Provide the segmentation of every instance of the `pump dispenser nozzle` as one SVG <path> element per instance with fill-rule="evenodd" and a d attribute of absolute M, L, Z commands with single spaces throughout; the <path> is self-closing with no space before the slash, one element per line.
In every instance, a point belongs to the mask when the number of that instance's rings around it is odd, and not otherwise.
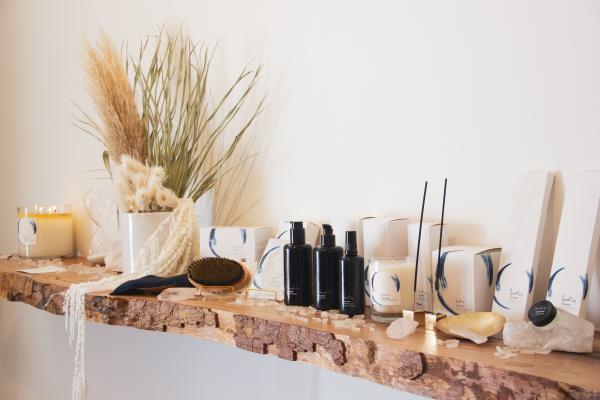
<path fill-rule="evenodd" d="M 327 224 L 323 224 L 322 226 L 323 230 L 323 234 L 321 236 L 321 246 L 324 247 L 334 247 L 335 245 L 335 236 L 333 233 L 333 229 L 331 225 Z"/>
<path fill-rule="evenodd" d="M 303 222 L 301 221 L 293 221 L 289 223 L 291 224 L 290 235 L 291 243 L 294 244 L 304 244 L 305 242 L 305 230 L 303 226 Z"/>

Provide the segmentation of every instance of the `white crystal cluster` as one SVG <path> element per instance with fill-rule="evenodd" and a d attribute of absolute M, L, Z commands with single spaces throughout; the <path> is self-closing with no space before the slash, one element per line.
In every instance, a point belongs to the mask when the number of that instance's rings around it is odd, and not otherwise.
<path fill-rule="evenodd" d="M 405 318 L 398 318 L 390 324 L 386 330 L 387 336 L 394 339 L 401 339 L 413 333 L 416 329 L 419 324 L 415 321 L 411 319 Z"/>
<path fill-rule="evenodd" d="M 302 323 L 316 323 L 324 326 L 330 324 L 337 328 L 347 329 L 353 332 L 360 332 L 364 330 L 372 332 L 376 330 L 375 323 L 365 321 L 364 315 L 357 315 L 353 317 L 339 313 L 339 310 L 319 311 L 312 307 L 294 306 L 289 306 L 273 300 L 246 298 L 240 294 L 235 301 L 228 304 L 237 304 L 249 306 L 266 308 L 284 314 L 293 320 Z"/>
<path fill-rule="evenodd" d="M 90 280 L 99 279 L 104 277 L 114 275 L 105 268 L 99 265 L 92 265 L 81 263 L 77 263 L 66 265 L 63 262 L 62 258 L 44 259 L 36 259 L 22 258 L 16 255 L 14 255 L 9 258 L 10 262 L 14 262 L 24 267 L 42 267 L 50 265 L 63 267 L 68 271 L 80 275 L 86 275 L 86 278 Z"/>
<path fill-rule="evenodd" d="M 438 339 L 437 341 L 437 345 L 443 347 L 445 347 L 449 349 L 454 349 L 459 347 L 460 341 L 461 340 L 456 339 L 452 339 L 444 340 Z"/>
<path fill-rule="evenodd" d="M 558 309 L 556 318 L 547 326 L 543 327 L 537 327 L 530 322 L 518 321 L 520 322 L 509 322 L 505 324 L 503 334 L 503 340 L 505 345 L 511 348 L 520 349 L 528 349 L 550 351 L 554 350 L 579 353 L 592 352 L 593 346 L 594 326 L 591 322 L 560 309 Z"/>
<path fill-rule="evenodd" d="M 552 350 L 548 350 L 536 349 L 538 350 L 530 349 L 526 349 L 522 348 L 520 349 L 507 346 L 496 346 L 496 350 L 494 356 L 505 359 L 509 359 L 510 358 L 515 357 L 519 354 L 525 354 L 529 355 L 534 354 L 549 354 Z"/>

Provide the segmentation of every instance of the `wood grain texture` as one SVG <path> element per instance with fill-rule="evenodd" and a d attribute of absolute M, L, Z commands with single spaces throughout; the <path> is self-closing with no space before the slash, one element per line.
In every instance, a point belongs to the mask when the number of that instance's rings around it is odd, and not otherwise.
<path fill-rule="evenodd" d="M 86 316 L 88 320 L 108 324 L 128 326 L 140 329 L 169 332 L 215 341 L 260 354 L 271 354 L 286 360 L 303 362 L 337 372 L 366 379 L 398 389 L 439 399 L 600 399 L 600 360 L 592 356 L 557 353 L 546 355 L 522 355 L 505 361 L 492 356 L 495 346 L 502 343 L 495 340 L 480 346 L 463 342 L 458 350 L 436 346 L 437 337 L 444 338 L 443 334 L 419 329 L 416 333 L 402 340 L 393 340 L 385 337 L 385 325 L 378 325 L 374 332 L 363 330 L 359 332 L 313 322 L 309 318 L 303 321 L 280 312 L 212 298 L 204 298 L 179 302 L 160 301 L 153 297 L 131 296 L 109 296 L 103 292 L 86 295 Z M 86 277 L 72 272 L 42 275 L 29 275 L 15 271 L 20 266 L 13 262 L 0 262 L 0 297 L 12 301 L 19 301 L 54 314 L 62 314 L 63 293 L 71 282 L 85 281 Z"/>

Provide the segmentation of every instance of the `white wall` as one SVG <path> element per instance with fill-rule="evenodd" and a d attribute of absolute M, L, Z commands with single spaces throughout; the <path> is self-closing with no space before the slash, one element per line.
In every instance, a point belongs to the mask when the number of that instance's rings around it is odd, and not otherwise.
<path fill-rule="evenodd" d="M 500 245 L 514 173 L 528 169 L 568 170 L 600 167 L 600 123 L 600 3 L 592 1 L 362 1 L 169 1 L 63 1 L 0 0 L 0 183 L 0 252 L 15 249 L 14 210 L 19 203 L 70 202 L 80 211 L 80 199 L 87 189 L 105 182 L 84 171 L 101 167 L 99 146 L 71 125 L 74 100 L 89 110 L 91 104 L 84 91 L 80 59 L 82 33 L 93 39 L 101 27 L 117 41 L 128 39 L 131 47 L 157 24 L 184 21 L 193 38 L 219 44 L 214 71 L 215 87 L 230 81 L 244 64 L 252 58 L 265 64 L 264 90 L 269 92 L 270 108 L 258 127 L 270 138 L 269 149 L 254 176 L 248 198 L 264 195 L 264 200 L 243 219 L 246 224 L 273 224 L 280 219 L 295 217 L 323 220 L 352 215 L 417 215 L 423 180 L 432 182 L 427 218 L 438 219 L 442 178 L 449 177 L 447 216 L 456 243 Z M 543 262 L 551 260 L 562 196 L 560 178 L 552 198 L 552 222 L 547 233 Z M 86 221 L 78 219 L 80 245 L 87 241 Z M 150 377 L 154 369 L 143 366 Z"/>

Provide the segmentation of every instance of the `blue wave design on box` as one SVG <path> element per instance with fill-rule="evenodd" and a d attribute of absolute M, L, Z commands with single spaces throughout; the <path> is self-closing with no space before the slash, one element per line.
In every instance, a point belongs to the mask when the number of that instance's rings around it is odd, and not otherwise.
<path fill-rule="evenodd" d="M 500 291 L 501 289 L 500 280 L 503 273 L 508 267 L 512 265 L 512 263 L 507 263 L 506 265 L 501 268 L 498 272 L 496 279 L 496 287 L 493 299 L 493 302 L 497 304 L 499 306 L 504 309 L 508 309 L 510 308 L 506 306 L 500 302 L 496 296 L 496 293 Z"/>
<path fill-rule="evenodd" d="M 513 263 L 508 263 L 499 270 L 496 279 L 496 291 L 500 291 L 501 289 L 500 280 L 502 275 L 506 268 L 508 268 Z"/>
<path fill-rule="evenodd" d="M 489 253 L 485 253 L 480 255 L 483 260 L 486 270 L 488 281 L 488 287 L 491 287 L 493 282 L 493 260 L 490 254 Z"/>
<path fill-rule="evenodd" d="M 533 288 L 534 280 L 534 276 L 533 269 L 530 269 L 532 270 L 526 272 L 528 277 L 529 282 L 528 283 L 528 293 L 531 293 Z"/>
<path fill-rule="evenodd" d="M 215 248 L 217 244 L 216 233 L 216 228 L 211 228 L 209 238 L 209 248 L 213 255 L 217 257 L 221 257 L 216 253 Z"/>
<path fill-rule="evenodd" d="M 443 297 L 440 292 L 440 286 L 445 289 L 447 286 L 447 282 L 444 271 L 444 267 L 446 258 L 449 253 L 454 252 L 461 251 L 459 250 L 445 252 L 440 256 L 439 261 L 436 267 L 435 288 L 438 299 L 444 308 L 448 310 L 451 314 L 457 315 L 458 313 L 453 310 L 447 303 Z"/>
<path fill-rule="evenodd" d="M 552 297 L 552 289 L 553 283 L 557 275 L 557 274 L 566 269 L 565 267 L 561 267 L 553 273 L 551 275 L 549 279 L 548 285 L 547 292 L 548 297 Z"/>
<path fill-rule="evenodd" d="M 256 277 L 263 271 L 263 265 L 270 253 L 277 249 L 281 247 L 279 245 L 272 248 L 265 252 L 259 261 L 254 279 L 253 278 L 253 283 L 255 287 L 259 289 L 264 289 L 259 285 L 258 285 L 256 281 Z"/>
<path fill-rule="evenodd" d="M 209 236 L 209 248 L 212 254 L 217 257 L 221 257 L 217 253 L 215 249 L 217 246 L 216 232 L 217 228 L 211 228 Z M 247 230 L 244 228 L 240 228 L 240 235 L 242 240 L 242 244 L 245 244 L 247 241 Z"/>
<path fill-rule="evenodd" d="M 585 300 L 587 296 L 589 287 L 589 284 L 588 273 L 586 273 L 585 277 L 580 275 L 579 277 L 582 284 L 582 299 Z"/>

